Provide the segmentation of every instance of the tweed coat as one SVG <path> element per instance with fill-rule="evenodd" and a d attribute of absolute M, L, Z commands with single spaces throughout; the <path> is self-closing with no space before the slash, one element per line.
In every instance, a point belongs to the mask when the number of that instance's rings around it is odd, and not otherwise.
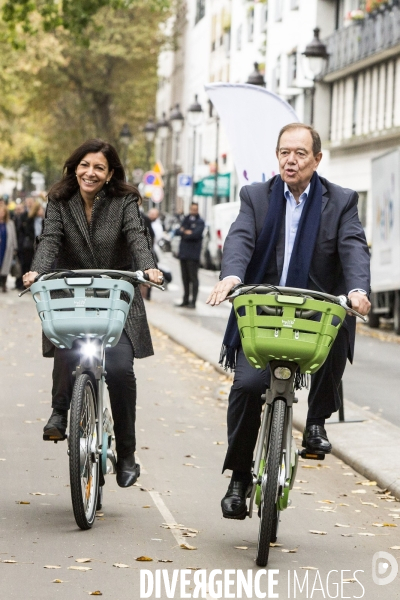
<path fill-rule="evenodd" d="M 98 269 L 146 270 L 156 267 L 151 250 L 151 240 L 140 214 L 136 195 L 132 194 L 122 197 L 109 197 L 103 189 L 95 197 L 90 224 L 88 224 L 84 209 L 84 204 L 79 191 L 68 200 L 49 200 L 44 223 L 44 227 L 32 265 L 31 269 L 42 274 L 55 269 Z M 133 346 L 135 358 L 142 358 L 154 354 L 142 296 L 137 288 L 124 328 Z M 54 345 L 43 335 L 43 356 L 54 356 Z"/>

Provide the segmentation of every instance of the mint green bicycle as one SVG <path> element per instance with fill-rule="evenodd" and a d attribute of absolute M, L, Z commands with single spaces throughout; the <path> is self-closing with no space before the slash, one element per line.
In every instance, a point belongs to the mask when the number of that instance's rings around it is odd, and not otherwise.
<path fill-rule="evenodd" d="M 312 454 L 305 449 L 297 450 L 292 434 L 293 406 L 296 402 L 295 390 L 303 387 L 308 376 L 316 372 L 325 361 L 347 312 L 366 320 L 363 316 L 352 309 L 346 296 L 335 296 L 310 290 L 262 285 L 237 285 L 226 299 L 233 302 L 244 353 L 250 365 L 257 369 L 265 369 L 269 363 L 271 375 L 270 389 L 266 389 L 264 409 L 255 452 L 252 473 L 253 483 L 248 514 L 252 518 L 254 502 L 258 507 L 260 522 L 256 561 L 257 565 L 263 567 L 267 565 L 271 542 L 276 542 L 281 512 L 290 505 L 289 493 L 294 485 L 299 457 L 324 461 L 325 454 L 321 453 Z"/>
<path fill-rule="evenodd" d="M 34 284 L 20 295 L 30 291 L 34 299 L 44 334 L 57 348 L 77 348 L 77 364 L 74 373 L 75 379 L 71 401 L 68 440 L 68 446 L 71 498 L 76 523 L 83 530 L 90 529 L 94 523 L 96 510 L 102 507 L 104 476 L 110 473 L 115 473 L 116 459 L 113 446 L 114 440 L 113 422 L 109 401 L 104 397 L 105 371 L 105 349 L 118 344 L 135 293 L 134 285 L 147 284 L 163 290 L 162 286 L 149 282 L 143 271 L 98 270 L 86 270 L 58 271 L 39 276 Z M 44 435 L 45 440 L 52 441 L 52 437 Z"/>

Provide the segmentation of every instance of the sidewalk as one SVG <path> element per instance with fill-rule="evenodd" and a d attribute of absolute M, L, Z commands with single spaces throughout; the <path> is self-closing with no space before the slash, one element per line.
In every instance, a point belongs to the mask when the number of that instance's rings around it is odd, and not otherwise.
<path fill-rule="evenodd" d="M 368 479 L 376 481 L 381 488 L 390 490 L 393 495 L 400 499 L 400 429 L 389 422 L 373 415 L 345 398 L 344 406 L 346 422 L 338 423 L 336 413 L 327 423 L 328 435 L 333 447 L 333 453 Z M 150 323 L 155 327 L 211 365 L 219 372 L 226 374 L 218 363 L 222 336 L 201 327 L 175 310 L 169 305 L 152 302 L 146 304 L 147 315 Z M 298 394 L 299 402 L 294 411 L 294 426 L 301 431 L 304 427 L 307 413 L 307 391 L 303 390 Z"/>

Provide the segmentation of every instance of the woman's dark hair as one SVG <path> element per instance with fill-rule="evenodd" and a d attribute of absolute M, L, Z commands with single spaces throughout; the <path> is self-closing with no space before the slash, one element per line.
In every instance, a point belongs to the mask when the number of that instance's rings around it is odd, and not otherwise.
<path fill-rule="evenodd" d="M 63 168 L 63 175 L 61 180 L 52 185 L 48 194 L 49 199 L 54 200 L 68 200 L 79 190 L 79 186 L 76 175 L 76 169 L 80 162 L 87 154 L 101 152 L 107 160 L 110 171 L 113 170 L 113 174 L 108 184 L 103 187 L 109 196 L 122 197 L 133 193 L 137 198 L 139 205 L 141 202 L 141 197 L 137 187 L 125 182 L 125 172 L 123 166 L 116 150 L 111 144 L 101 139 L 89 139 L 76 149 L 66 161 Z"/>

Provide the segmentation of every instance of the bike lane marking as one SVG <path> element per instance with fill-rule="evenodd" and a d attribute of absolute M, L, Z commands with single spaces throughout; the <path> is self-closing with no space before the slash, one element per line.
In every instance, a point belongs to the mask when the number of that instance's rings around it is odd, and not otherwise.
<path fill-rule="evenodd" d="M 156 507 L 159 511 L 162 516 L 165 520 L 166 524 L 179 526 L 177 522 L 161 497 L 160 493 L 156 491 L 152 490 L 147 490 L 151 497 Z M 179 529 L 169 529 L 169 530 L 179 545 L 187 543 L 187 539 L 182 536 Z M 149 474 L 143 465 L 143 463 L 136 453 L 135 456 L 137 461 L 140 465 L 142 474 Z M 205 600 L 211 600 L 211 596 L 206 592 Z"/>

